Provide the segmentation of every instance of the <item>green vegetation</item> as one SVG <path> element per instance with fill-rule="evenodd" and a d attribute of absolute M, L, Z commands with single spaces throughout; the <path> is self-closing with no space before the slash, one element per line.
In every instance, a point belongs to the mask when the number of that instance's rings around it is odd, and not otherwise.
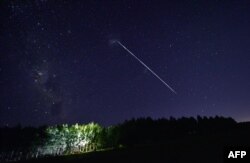
<path fill-rule="evenodd" d="M 52 126 L 45 129 L 45 139 L 43 145 L 42 145 L 37 148 L 38 152 L 42 153 L 44 155 L 55 154 L 59 155 L 84 152 L 96 150 L 103 148 L 104 148 L 105 134 L 104 136 L 105 130 L 105 129 L 98 124 L 94 123 L 90 123 L 86 125 L 80 125 L 76 124 L 70 126 L 66 124 L 62 125 Z"/>

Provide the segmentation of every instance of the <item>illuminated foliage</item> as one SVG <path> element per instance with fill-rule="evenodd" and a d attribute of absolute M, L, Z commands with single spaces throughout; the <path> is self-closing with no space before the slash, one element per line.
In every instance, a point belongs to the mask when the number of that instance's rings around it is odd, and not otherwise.
<path fill-rule="evenodd" d="M 45 132 L 47 136 L 44 146 L 43 146 L 39 148 L 39 152 L 41 152 L 44 154 L 63 154 L 80 152 L 84 151 L 95 150 L 101 147 L 102 147 L 102 138 L 101 138 L 104 130 L 101 126 L 95 123 L 90 123 L 86 125 L 80 125 L 76 124 L 70 126 L 66 124 L 64 125 L 52 126 L 47 128 Z"/>

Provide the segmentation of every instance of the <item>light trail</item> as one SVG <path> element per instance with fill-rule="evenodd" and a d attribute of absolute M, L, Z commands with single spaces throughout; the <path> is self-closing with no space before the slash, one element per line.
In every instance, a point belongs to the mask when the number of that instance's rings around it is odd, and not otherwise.
<path fill-rule="evenodd" d="M 139 62 L 147 69 L 157 78 L 168 88 L 174 93 L 177 94 L 177 92 L 169 85 L 160 77 L 150 68 L 140 59 L 134 54 L 125 46 L 119 41 L 115 40 L 112 40 L 112 44 L 116 42 L 117 43 L 130 54 Z"/>

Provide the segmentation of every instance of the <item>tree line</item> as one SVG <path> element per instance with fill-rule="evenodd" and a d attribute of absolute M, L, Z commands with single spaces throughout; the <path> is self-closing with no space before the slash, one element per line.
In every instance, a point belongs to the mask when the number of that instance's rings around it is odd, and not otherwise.
<path fill-rule="evenodd" d="M 23 150 L 32 151 L 39 153 L 48 154 L 65 154 L 81 152 L 88 150 L 96 150 L 108 148 L 117 148 L 120 146 L 132 146 L 139 145 L 163 143 L 181 138 L 197 136 L 222 135 L 231 135 L 235 130 L 242 131 L 247 130 L 234 120 L 235 119 L 216 116 L 217 117 L 205 117 L 197 116 L 196 118 L 190 117 L 191 118 L 183 117 L 178 119 L 171 117 L 168 119 L 164 118 L 155 120 L 149 117 L 145 118 L 132 119 L 116 125 L 107 127 L 103 127 L 96 123 L 83 124 L 47 126 L 37 128 L 29 127 L 22 128 L 21 126 L 11 128 L 7 127 L 0 128 L 0 139 L 1 143 L 0 152 L 7 151 L 19 148 Z M 247 127 L 249 130 L 249 123 Z"/>

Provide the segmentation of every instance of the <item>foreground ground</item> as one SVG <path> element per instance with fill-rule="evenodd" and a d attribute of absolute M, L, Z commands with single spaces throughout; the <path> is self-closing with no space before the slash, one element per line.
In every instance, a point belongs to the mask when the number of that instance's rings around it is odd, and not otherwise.
<path fill-rule="evenodd" d="M 224 147 L 232 145 L 243 145 L 250 144 L 246 137 L 242 136 L 238 137 L 217 136 L 203 137 L 193 137 L 182 139 L 174 140 L 170 142 L 162 144 L 147 145 L 139 146 L 128 147 L 114 150 L 100 151 L 82 154 L 78 154 L 65 156 L 44 158 L 33 160 L 25 161 L 21 161 L 26 163 L 30 162 L 34 162 L 38 163 L 45 162 L 45 163 L 52 162 L 75 163 L 86 162 L 86 163 L 101 162 L 127 162 L 164 162 L 169 163 L 183 162 L 187 162 L 218 163 L 223 163 L 223 157 Z"/>

